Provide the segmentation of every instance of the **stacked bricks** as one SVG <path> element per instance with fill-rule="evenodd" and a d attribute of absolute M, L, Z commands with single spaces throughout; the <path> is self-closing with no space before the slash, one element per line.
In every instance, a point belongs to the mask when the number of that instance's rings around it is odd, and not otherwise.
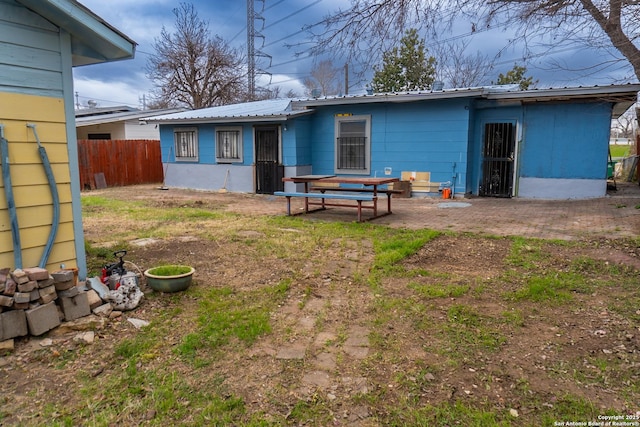
<path fill-rule="evenodd" d="M 8 340 L 17 337 L 29 335 L 39 336 L 60 325 L 61 321 L 70 321 L 89 315 L 91 311 L 87 292 L 77 286 L 77 280 L 72 270 L 62 270 L 51 273 L 45 269 L 36 267 L 21 269 L 16 269 L 12 271 L 8 268 L 0 268 L 0 341 Z"/>

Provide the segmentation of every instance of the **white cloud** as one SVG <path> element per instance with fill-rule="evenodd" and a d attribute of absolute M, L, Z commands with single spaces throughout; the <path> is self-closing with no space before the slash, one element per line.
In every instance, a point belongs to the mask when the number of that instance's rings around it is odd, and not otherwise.
<path fill-rule="evenodd" d="M 269 78 L 264 76 L 259 76 L 257 79 L 257 85 L 263 85 L 269 89 L 273 89 L 276 87 L 280 88 L 279 97 L 286 97 L 288 92 L 292 91 L 299 96 L 303 96 L 305 88 L 301 81 L 297 79 L 293 79 L 291 76 L 283 74 L 274 74 L 269 83 Z"/>

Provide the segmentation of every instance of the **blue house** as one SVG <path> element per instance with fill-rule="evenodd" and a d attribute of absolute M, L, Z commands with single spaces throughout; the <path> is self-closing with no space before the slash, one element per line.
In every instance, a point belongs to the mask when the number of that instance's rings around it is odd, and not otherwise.
<path fill-rule="evenodd" d="M 606 194 L 608 144 L 611 122 L 635 103 L 640 84 L 520 90 L 514 86 L 498 86 L 423 92 L 377 94 L 291 100 L 285 99 L 251 102 L 146 118 L 158 124 L 166 171 L 165 184 L 170 187 L 268 194 L 284 189 L 283 176 L 314 174 L 370 176 L 390 175 L 413 182 L 415 194 L 420 189 L 428 195 L 447 185 L 457 195 L 559 199 L 600 197 Z"/>

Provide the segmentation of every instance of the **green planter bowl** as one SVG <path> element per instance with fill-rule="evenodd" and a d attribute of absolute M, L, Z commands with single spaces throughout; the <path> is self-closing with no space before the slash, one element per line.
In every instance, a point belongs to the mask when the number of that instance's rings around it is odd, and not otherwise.
<path fill-rule="evenodd" d="M 144 273 L 147 283 L 154 291 L 165 292 L 176 292 L 186 290 L 190 285 L 192 281 L 192 276 L 195 271 L 193 267 L 181 265 L 167 265 L 148 269 Z"/>

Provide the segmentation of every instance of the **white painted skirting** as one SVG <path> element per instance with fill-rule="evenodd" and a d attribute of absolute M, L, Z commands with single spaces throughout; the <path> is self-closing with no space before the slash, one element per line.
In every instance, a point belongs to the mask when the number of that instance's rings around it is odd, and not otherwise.
<path fill-rule="evenodd" d="M 255 192 L 254 186 L 253 166 L 200 164 L 190 163 L 166 163 L 162 166 L 165 168 L 165 185 L 168 187 L 192 189 L 210 191 L 216 191 L 224 188 L 227 171 L 229 171 L 226 187 L 227 191 L 232 192 L 251 193 Z"/>
<path fill-rule="evenodd" d="M 519 180 L 519 184 L 517 197 L 522 198 L 545 199 L 583 199 L 604 197 L 606 194 L 606 181 L 603 179 L 556 179 L 534 178 L 521 178 Z"/>

